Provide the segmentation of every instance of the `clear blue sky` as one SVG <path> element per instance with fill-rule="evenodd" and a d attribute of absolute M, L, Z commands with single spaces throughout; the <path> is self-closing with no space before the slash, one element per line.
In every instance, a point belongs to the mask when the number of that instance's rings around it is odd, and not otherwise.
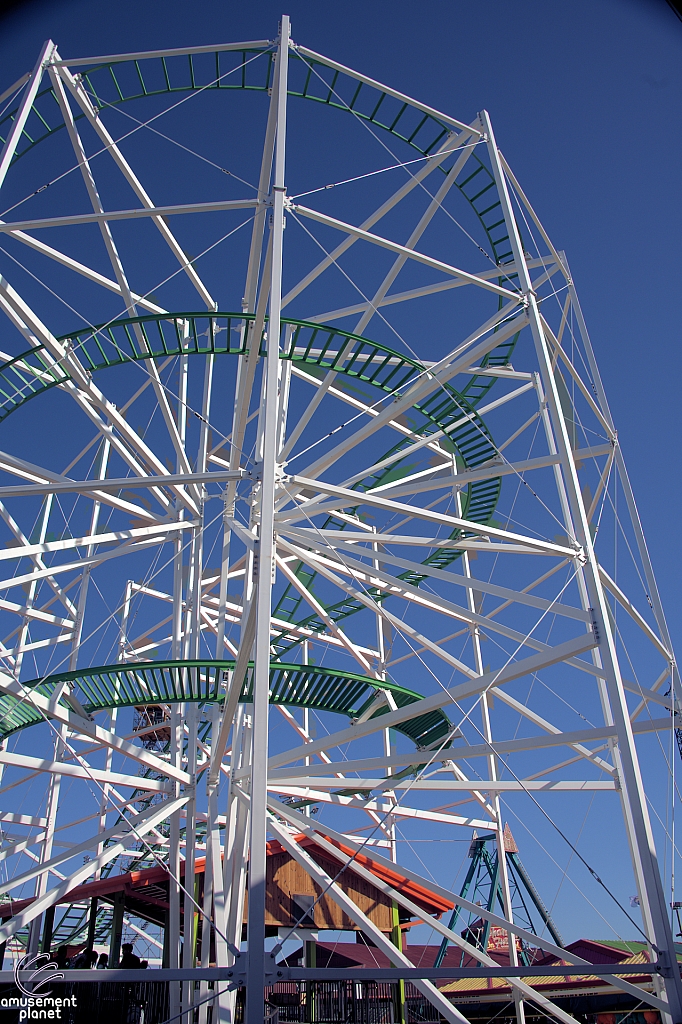
<path fill-rule="evenodd" d="M 682 625 L 677 589 L 682 563 L 673 525 L 680 489 L 677 449 L 681 421 L 679 344 L 681 335 L 679 304 L 682 245 L 679 181 L 682 152 L 682 25 L 663 0 L 574 0 L 569 4 L 532 0 L 514 4 L 501 0 L 427 0 L 421 3 L 347 0 L 335 6 L 325 0 L 260 0 L 258 4 L 197 0 L 193 2 L 140 0 L 68 2 L 28 4 L 1 22 L 0 57 L 3 88 L 34 64 L 42 40 L 52 36 L 64 57 L 275 36 L 280 13 L 290 13 L 294 39 L 467 121 L 484 106 L 491 112 L 499 143 L 557 245 L 567 252 L 591 331 L 641 509 L 673 631 L 679 641 Z"/>
<path fill-rule="evenodd" d="M 574 0 L 570 5 L 553 0 L 498 0 L 346 1 L 335 6 L 323 0 L 241 2 L 209 0 L 117 0 L 116 4 L 90 0 L 29 5 L 0 23 L 0 92 L 34 64 L 43 40 L 53 38 L 64 57 L 274 37 L 281 12 L 291 14 L 293 39 L 468 122 L 484 107 L 491 113 L 498 142 L 557 246 L 567 253 L 593 339 L 639 503 L 674 637 L 680 647 L 682 622 L 677 590 L 682 561 L 674 524 L 680 488 L 677 438 L 682 424 L 679 292 L 682 238 L 679 181 L 682 152 L 682 25 L 663 0 Z"/>

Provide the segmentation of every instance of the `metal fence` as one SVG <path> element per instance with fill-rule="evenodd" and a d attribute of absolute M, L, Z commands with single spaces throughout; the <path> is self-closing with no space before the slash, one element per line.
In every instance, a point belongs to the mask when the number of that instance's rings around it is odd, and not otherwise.
<path fill-rule="evenodd" d="M 391 983 L 371 982 L 357 982 L 351 980 L 329 982 L 319 981 L 278 983 L 266 992 L 269 1004 L 279 1007 L 279 1024 L 392 1024 L 400 1018 L 397 1012 L 397 986 Z"/>
<path fill-rule="evenodd" d="M 402 1005 L 399 986 L 393 982 L 334 981 L 280 982 L 266 989 L 264 1017 L 271 1024 L 399 1024 L 403 1016 L 407 1024 L 437 1024 L 441 1019 L 432 1005 L 409 983 L 405 984 Z M 152 1024 L 164 1024 L 170 1015 L 169 981 L 116 982 L 97 981 L 90 982 L 65 982 L 54 986 L 53 995 L 70 1004 L 62 1006 L 60 1020 L 63 1024 Z M 20 1006 L 2 1006 L 2 1024 L 19 1024 Z M 237 991 L 235 1024 L 244 1024 L 244 989 Z M 19 994 L 14 986 L 0 986 L 0 999 L 15 999 Z M 207 1009 L 207 1023 L 212 1024 L 212 1008 L 209 1001 Z M 193 1016 L 199 1021 L 198 1005 Z M 199 987 L 197 982 L 196 997 L 199 1001 Z M 214 984 L 209 982 L 209 995 Z"/>
<path fill-rule="evenodd" d="M 59 1019 L 62 1024 L 116 1024 L 162 1024 L 169 1018 L 169 982 L 146 981 L 130 983 L 98 981 L 94 983 L 80 982 L 53 985 L 52 996 L 63 1000 Z M 16 1000 L 20 995 L 14 985 L 0 987 L 0 1004 L 2 1008 L 2 1024 L 19 1024 L 21 1007 L 10 1004 L 5 1007 L 3 1000 Z M 37 1006 L 33 1011 L 34 1015 L 39 1011 Z"/>

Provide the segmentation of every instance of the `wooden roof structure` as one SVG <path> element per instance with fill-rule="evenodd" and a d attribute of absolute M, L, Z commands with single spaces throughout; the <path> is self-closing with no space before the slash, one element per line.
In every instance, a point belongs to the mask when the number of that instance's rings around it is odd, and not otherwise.
<path fill-rule="evenodd" d="M 277 841 L 273 840 L 267 845 L 268 861 L 266 923 L 271 928 L 295 926 L 301 924 L 321 930 L 357 930 L 356 926 L 327 894 L 321 896 L 321 890 L 306 872 Z M 121 893 L 125 893 L 125 911 L 144 920 L 164 926 L 169 905 L 168 899 L 170 878 L 166 867 L 160 865 L 148 869 L 113 875 L 80 885 L 65 893 L 59 901 L 59 905 L 81 903 L 94 899 L 111 903 Z M 382 931 L 391 932 L 393 925 L 391 901 L 386 895 L 348 867 L 342 867 L 310 838 L 300 834 L 294 838 L 318 864 L 325 868 L 357 905 Z M 455 904 L 404 877 L 397 867 L 393 870 L 372 860 L 369 855 L 359 854 L 355 858 L 359 864 L 380 879 L 403 891 L 428 914 L 439 915 L 453 908 Z M 13 900 L 0 905 L 0 919 L 9 919 L 33 903 L 32 897 L 24 900 Z M 205 870 L 205 857 L 196 859 L 195 871 L 201 892 Z M 303 921 L 301 907 L 319 896 L 312 913 L 312 919 Z M 353 856 L 353 851 L 339 843 L 333 843 L 342 853 Z M 184 860 L 181 864 L 181 877 L 184 873 Z"/>

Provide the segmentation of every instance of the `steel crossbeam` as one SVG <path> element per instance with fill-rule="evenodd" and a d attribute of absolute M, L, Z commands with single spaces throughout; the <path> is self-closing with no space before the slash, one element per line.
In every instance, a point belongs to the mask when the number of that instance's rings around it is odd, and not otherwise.
<path fill-rule="evenodd" d="M 298 204 L 291 204 L 290 208 L 292 212 L 317 222 L 388 250 L 406 259 L 411 259 L 430 268 L 455 277 L 464 282 L 477 285 L 513 302 L 519 302 L 516 293 L 493 282 L 452 266 L 420 252 L 399 244 L 367 231 Z"/>
<path fill-rule="evenodd" d="M 152 219 L 177 215 L 200 213 L 212 213 L 240 209 L 249 209 L 258 206 L 258 201 L 245 199 L 194 204 L 178 204 L 171 206 L 153 206 L 134 209 L 107 211 L 100 211 L 60 217 L 4 222 L 0 222 L 0 233 L 14 233 L 51 228 L 59 228 L 90 223 L 106 224 L 111 221 L 147 218 Z M 159 311 L 159 307 L 154 307 L 154 311 Z"/>
<path fill-rule="evenodd" d="M 79 435 L 63 460 L 46 446 L 41 466 L 22 457 L 20 429 L 0 457 L 0 561 L 8 569 L 0 583 L 2 735 L 3 809 L 1 862 L 13 860 L 8 887 L 24 908 L 0 926 L 0 941 L 36 952 L 56 906 L 80 883 L 122 865 L 167 867 L 168 895 L 164 940 L 129 919 L 132 930 L 162 953 L 172 1020 L 235 1024 L 237 985 L 247 988 L 245 1024 L 262 1024 L 262 989 L 276 980 L 334 979 L 338 971 L 314 967 L 312 929 L 305 932 L 305 968 L 276 964 L 288 925 L 269 954 L 265 940 L 273 855 L 284 857 L 390 960 L 373 978 L 395 982 L 397 1020 L 406 979 L 452 1024 L 469 1024 L 441 980 L 499 978 L 521 1024 L 530 1004 L 562 1024 L 575 1020 L 538 989 L 541 978 L 599 977 L 609 994 L 621 993 L 661 1012 L 664 1024 L 682 1021 L 682 993 L 674 946 L 649 811 L 659 815 L 662 796 L 645 790 L 636 743 L 682 736 L 682 687 L 634 496 L 570 271 L 500 152 L 486 111 L 467 124 L 291 41 L 285 16 L 276 39 L 66 60 L 47 42 L 35 67 L 6 91 L 0 186 L 17 159 L 63 129 L 87 204 L 44 205 L 0 226 L 35 262 L 122 306 L 125 314 L 89 330 L 55 331 L 33 283 L 24 294 L 0 277 L 0 306 L 23 349 L 1 352 L 2 420 L 68 408 Z M 517 902 L 506 817 L 531 803 L 553 823 L 560 803 L 593 802 L 609 824 L 620 813 L 641 908 L 629 915 L 647 941 L 650 963 L 594 967 L 546 938 Z M 238 100 L 246 88 L 263 107 L 256 198 L 240 199 L 235 152 L 231 198 L 207 200 L 191 178 L 186 202 L 156 206 L 153 160 L 141 177 L 124 151 L 129 133 L 142 143 L 159 137 L 151 122 L 175 109 L 176 99 L 117 139 L 108 122 L 117 103 L 183 92 L 192 113 L 209 89 L 216 104 Z M 357 140 L 358 176 L 342 183 L 330 150 L 318 150 L 328 185 L 285 178 L 289 95 L 316 101 L 322 125 L 331 106 L 352 132 L 384 133 L 396 165 L 379 169 Z M 404 867 L 401 843 L 453 830 L 465 841 L 475 829 L 496 853 L 495 880 L 487 906 Z M 183 290 L 190 284 L 205 310 L 163 309 L 122 240 L 152 226 Z M 222 223 L 243 209 L 251 226 L 240 278 L 207 248 L 201 276 L 175 233 Z M 400 944 L 401 920 L 433 927 L 441 944 L 436 967 L 415 967 Z M 389 935 L 340 882 L 344 872 L 378 895 L 394 926 Z M 103 274 L 75 250 L 77 236 L 99 233 L 111 270 Z M 450 924 L 427 913 L 411 884 L 456 907 Z M 492 927 L 507 935 L 510 964 L 500 968 L 484 947 Z M 43 227 L 73 234 L 74 255 L 43 242 Z M 479 966 L 447 969 L 441 963 L 449 943 Z M 519 962 L 530 946 L 562 962 L 539 968 Z M 355 219 L 337 199 L 353 188 L 367 197 Z M 107 210 L 111 178 L 137 198 Z M 404 335 L 391 347 L 374 340 L 380 315 L 389 329 Z M 117 664 L 86 670 L 109 645 Z M 75 815 L 66 785 L 89 796 Z M 586 889 L 597 913 L 621 912 Z M 574 849 L 595 879 L 591 856 L 579 838 Z M 481 949 L 471 940 L 474 919 L 482 925 Z M 320 210 L 300 203 L 325 191 Z M 362 967 L 343 977 L 366 980 Z"/>

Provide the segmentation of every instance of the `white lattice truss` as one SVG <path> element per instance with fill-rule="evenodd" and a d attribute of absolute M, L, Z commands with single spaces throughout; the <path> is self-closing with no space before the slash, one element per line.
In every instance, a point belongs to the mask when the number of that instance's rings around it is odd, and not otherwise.
<path fill-rule="evenodd" d="M 682 1020 L 682 992 L 637 749 L 677 727 L 679 677 L 638 513 L 565 255 L 556 250 L 499 150 L 487 112 L 468 125 L 292 42 L 285 17 L 277 40 L 65 61 L 46 43 L 34 70 L 3 94 L 2 767 L 5 769 L 1 885 L 13 899 L 37 898 L 0 927 L 0 943 L 24 933 L 35 951 L 44 916 L 70 889 L 131 857 L 135 863 L 165 863 L 170 884 L 169 968 L 207 967 L 212 934 L 218 967 L 233 968 L 240 941 L 247 866 L 249 994 L 259 991 L 274 969 L 265 942 L 266 837 L 276 838 L 396 966 L 412 966 L 292 837 L 302 832 L 371 850 L 407 876 L 453 899 L 446 863 L 440 881 L 426 880 L 400 860 L 416 827 L 445 838 L 470 838 L 473 829 L 497 833 L 506 915 L 472 908 L 527 943 L 580 965 L 581 960 L 514 921 L 502 836 L 505 808 L 543 807 L 555 821 L 578 793 L 620 811 L 643 928 L 658 970 L 650 990 L 613 977 L 614 988 Z M 145 164 L 135 147 L 143 137 L 154 151 L 169 120 L 95 89 L 96 75 L 165 68 L 167 106 L 197 105 L 244 74 L 265 74 L 259 113 L 266 116 L 257 188 L 234 175 L 198 188 L 182 162 L 195 151 L 162 150 L 170 183 L 157 188 L 186 201 L 155 205 L 154 159 Z M 162 708 L 165 748 L 152 725 L 133 729 L 130 704 L 146 705 L 137 665 L 163 660 L 229 663 L 213 700 L 164 699 L 150 689 L 146 702 Z M 361 677 L 372 699 L 346 721 L 304 697 L 270 707 L 271 661 Z M 124 664 L 141 689 L 96 703 L 77 673 L 92 666 Z M 327 185 L 322 123 L 356 135 Z M 573 1018 L 518 977 L 511 978 L 519 1024 L 528 999 L 562 1022 Z M 202 907 L 179 885 L 181 859 L 192 878 L 197 850 L 206 856 Z M 467 1018 L 426 978 L 415 983 L 449 1022 Z M 439 920 L 427 921 L 484 966 L 494 963 Z M 421 715 L 435 715 L 441 731 L 419 744 L 408 729 Z M 232 1020 L 235 992 L 216 989 L 214 1020 Z M 65 131 L 33 130 L 42 96 Z M 198 912 L 203 962 L 179 926 Z M 243 98 L 225 91 L 214 111 L 221 133 L 233 131 L 224 107 Z M 367 876 L 408 914 L 425 917 L 402 893 Z M 188 256 L 180 241 L 200 222 L 202 257 Z M 56 146 L 49 192 L 30 185 Z M 68 421 L 73 451 L 51 444 L 51 428 Z M 170 87 L 175 63 L 193 67 L 192 85 Z M 259 996 L 246 999 L 249 1024 L 263 1020 Z M 188 984 L 173 994 L 175 1012 L 188 1009 Z M 162 335 L 176 338 L 176 350 L 149 351 Z"/>

